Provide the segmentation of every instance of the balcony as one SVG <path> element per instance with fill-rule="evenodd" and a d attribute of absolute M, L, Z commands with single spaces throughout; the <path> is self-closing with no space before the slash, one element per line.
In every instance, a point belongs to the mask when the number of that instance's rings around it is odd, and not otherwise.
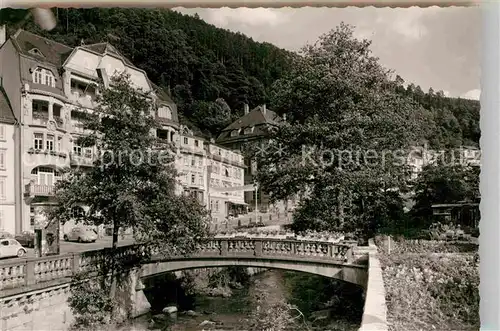
<path fill-rule="evenodd" d="M 54 185 L 41 185 L 32 183 L 25 185 L 25 196 L 35 197 L 36 196 L 42 196 L 44 197 L 53 196 L 55 187 Z"/>
<path fill-rule="evenodd" d="M 46 150 L 39 150 L 31 148 L 27 151 L 28 157 L 26 160 L 29 164 L 34 165 L 53 165 L 59 167 L 64 167 L 68 165 L 68 156 L 67 152 L 62 151 Z"/>
<path fill-rule="evenodd" d="M 77 133 L 84 134 L 85 132 L 84 125 L 82 122 L 74 120 L 72 120 L 71 127 L 73 133 Z"/>
<path fill-rule="evenodd" d="M 70 165 L 73 166 L 78 166 L 91 167 L 94 165 L 95 157 L 91 156 L 86 156 L 82 154 L 70 153 Z"/>
<path fill-rule="evenodd" d="M 197 155 L 204 156 L 205 154 L 206 153 L 204 148 L 199 146 L 198 147 L 190 145 L 182 144 L 180 148 L 182 153 L 193 154 Z"/>
<path fill-rule="evenodd" d="M 32 120 L 32 124 L 34 125 L 47 126 L 48 120 L 49 120 L 49 116 L 48 112 L 42 111 L 33 111 Z"/>
<path fill-rule="evenodd" d="M 94 98 L 95 97 L 90 94 L 82 94 L 78 91 L 72 91 L 72 92 L 69 97 L 69 100 L 74 103 L 82 107 L 93 109 L 96 105 Z"/>

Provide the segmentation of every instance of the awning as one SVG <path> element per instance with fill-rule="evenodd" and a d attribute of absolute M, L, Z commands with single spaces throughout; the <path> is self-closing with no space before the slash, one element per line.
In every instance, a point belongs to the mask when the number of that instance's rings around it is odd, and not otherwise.
<path fill-rule="evenodd" d="M 249 184 L 249 185 L 240 186 L 226 187 L 218 187 L 210 188 L 210 191 L 215 192 L 240 192 L 255 191 L 255 187 L 253 184 Z"/>
<path fill-rule="evenodd" d="M 248 204 L 242 201 L 236 200 L 232 200 L 230 199 L 227 201 L 226 202 L 237 205 L 248 205 Z"/>

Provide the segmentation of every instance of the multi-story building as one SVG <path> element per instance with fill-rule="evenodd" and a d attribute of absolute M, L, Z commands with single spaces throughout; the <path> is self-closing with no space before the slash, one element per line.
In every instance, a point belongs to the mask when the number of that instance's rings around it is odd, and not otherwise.
<path fill-rule="evenodd" d="M 133 85 L 147 92 L 152 92 L 152 97 L 158 105 L 156 116 L 163 126 L 157 133 L 158 137 L 174 142 L 179 128 L 175 104 L 166 94 L 156 90 L 144 71 L 136 67 L 119 53 L 113 46 L 107 43 L 88 45 L 72 48 L 28 32 L 20 30 L 8 38 L 0 47 L 0 77 L 5 95 L 10 103 L 14 120 L 19 126 L 19 134 L 12 135 L 14 127 L 2 125 L 6 142 L 0 141 L 0 149 L 6 147 L 6 169 L 11 168 L 6 176 L 0 175 L 6 183 L 8 198 L 2 199 L 2 208 L 9 224 L 2 227 L 16 233 L 32 229 L 38 220 L 43 220 L 42 208 L 51 203 L 55 181 L 60 180 L 62 169 L 69 167 L 84 167 L 91 166 L 94 155 L 93 149 L 80 147 L 76 142 L 79 135 L 84 134 L 81 120 L 82 112 L 91 111 L 96 105 L 99 82 L 109 87 L 109 78 L 119 71 L 129 73 Z M 2 115 L 6 111 L 2 102 Z M 16 139 L 11 141 L 13 135 Z"/>
<path fill-rule="evenodd" d="M 274 112 L 270 110 L 264 105 L 259 106 L 250 111 L 248 105 L 245 104 L 244 115 L 240 118 L 222 130 L 217 138 L 216 143 L 234 150 L 243 150 L 247 144 L 256 144 L 261 146 L 265 146 L 272 131 L 280 125 L 283 120 Z M 245 193 L 245 201 L 251 208 L 255 208 L 255 204 L 260 210 L 266 210 L 270 207 L 269 202 L 269 196 L 259 188 L 257 191 L 250 190 Z M 245 158 L 245 162 L 246 168 L 244 180 L 246 185 L 250 185 L 254 183 L 258 170 L 258 166 L 255 161 L 249 158 Z"/>
<path fill-rule="evenodd" d="M 221 221 L 230 214 L 234 214 L 246 210 L 243 193 L 242 189 L 244 185 L 244 171 L 245 167 L 242 154 L 217 145 L 212 141 L 208 141 L 202 138 L 195 136 L 192 131 L 186 127 L 182 127 L 181 130 L 178 154 L 177 168 L 179 169 L 182 186 L 185 193 L 195 197 L 207 207 L 210 211 L 214 221 Z"/>
<path fill-rule="evenodd" d="M 17 172 L 15 155 L 18 147 L 19 137 L 18 139 L 19 127 L 16 122 L 9 100 L 0 85 L 0 231 L 6 231 L 12 234 L 15 230 L 14 223 L 9 221 L 15 219 L 16 212 L 15 197 L 15 181 Z"/>
<path fill-rule="evenodd" d="M 243 164 L 241 154 L 224 149 L 195 136 L 189 131 L 179 125 L 176 106 L 169 96 L 150 81 L 144 71 L 136 67 L 107 42 L 72 48 L 23 30 L 19 30 L 0 45 L 0 87 L 3 92 L 0 97 L 0 228 L 13 233 L 34 229 L 36 224 L 44 224 L 43 208 L 52 203 L 55 184 L 62 176 L 63 169 L 70 167 L 91 167 L 96 156 L 94 149 L 77 145 L 77 138 L 85 133 L 82 124 L 83 112 L 92 112 L 95 107 L 100 84 L 108 88 L 110 77 L 119 72 L 129 73 L 132 84 L 150 95 L 157 106 L 154 115 L 162 127 L 155 131 L 157 138 L 174 143 L 177 147 L 176 167 L 182 174 L 178 191 L 194 195 L 208 207 L 212 206 L 213 217 L 220 220 L 236 208 L 232 206 L 244 204 L 242 193 L 221 191 L 218 185 L 233 187 L 243 186 Z"/>
<path fill-rule="evenodd" d="M 407 163 L 411 169 L 411 179 L 416 179 L 425 166 L 435 162 L 440 158 L 451 164 L 451 163 L 465 165 L 476 166 L 480 166 L 481 151 L 477 147 L 471 146 L 465 146 L 461 147 L 457 150 L 453 150 L 454 154 L 453 158 L 449 155 L 452 151 L 440 151 L 430 150 L 426 146 L 422 147 L 414 147 L 407 158 Z"/>

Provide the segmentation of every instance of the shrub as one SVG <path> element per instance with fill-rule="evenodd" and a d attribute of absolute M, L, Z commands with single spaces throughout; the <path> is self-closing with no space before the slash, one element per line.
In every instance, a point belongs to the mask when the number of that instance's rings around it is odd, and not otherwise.
<path fill-rule="evenodd" d="M 478 265 L 479 257 L 477 252 L 467 254 L 439 256 L 433 255 L 410 255 L 402 254 L 407 249 L 417 245 L 402 242 L 398 244 L 405 248 L 387 255 L 385 250 L 381 250 L 380 259 L 382 264 L 389 318 L 390 330 L 478 330 L 480 326 L 479 313 L 479 274 Z M 427 248 L 427 252 L 433 252 L 437 247 L 430 244 Z M 421 244 L 419 252 L 425 252 Z"/>
<path fill-rule="evenodd" d="M 71 328 L 77 330 L 85 329 L 92 330 L 105 330 L 107 325 L 112 322 L 112 316 L 114 308 L 114 303 L 110 296 L 110 290 L 109 285 L 95 279 L 81 281 L 77 278 L 72 284 L 70 291 L 71 295 L 68 299 L 68 303 L 75 319 Z"/>

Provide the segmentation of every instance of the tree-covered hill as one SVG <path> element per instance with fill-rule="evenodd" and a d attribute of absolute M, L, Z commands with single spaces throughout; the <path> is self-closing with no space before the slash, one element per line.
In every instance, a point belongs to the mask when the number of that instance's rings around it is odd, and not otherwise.
<path fill-rule="evenodd" d="M 20 23 L 19 14 L 11 15 L 13 10 L 3 9 L 0 13 L 0 20 L 7 24 L 9 33 L 14 33 L 19 27 L 74 47 L 83 42 L 87 44 L 108 41 L 139 68 L 144 69 L 153 82 L 170 91 L 179 108 L 181 119 L 200 128 L 206 135 L 216 135 L 221 129 L 243 113 L 243 104 L 247 103 L 252 107 L 268 101 L 275 81 L 283 76 L 290 70 L 291 58 L 297 55 L 267 43 L 256 42 L 245 35 L 218 28 L 205 22 L 198 17 L 185 15 L 166 9 L 93 8 L 89 9 L 54 9 L 59 25 L 51 32 L 42 31 L 29 19 Z M 425 93 L 419 88 L 410 83 L 407 88 L 401 88 L 401 93 L 409 94 L 427 110 L 426 115 L 429 127 L 427 139 L 433 147 L 438 147 L 477 144 L 479 140 L 479 102 L 446 97 L 440 92 Z"/>

